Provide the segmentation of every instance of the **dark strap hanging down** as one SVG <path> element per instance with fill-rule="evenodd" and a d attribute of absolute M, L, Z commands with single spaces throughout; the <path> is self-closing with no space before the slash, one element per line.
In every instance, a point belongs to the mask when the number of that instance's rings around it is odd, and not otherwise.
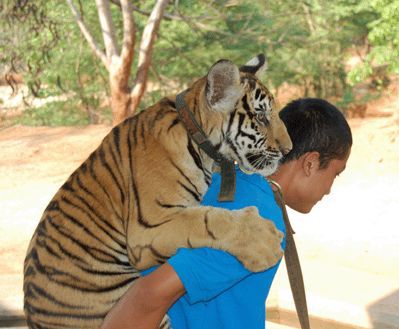
<path fill-rule="evenodd" d="M 188 90 L 186 90 L 176 96 L 176 106 L 179 116 L 190 136 L 198 146 L 220 166 L 221 178 L 221 185 L 218 200 L 221 201 L 233 201 L 235 193 L 236 186 L 235 173 L 235 169 L 233 161 L 228 160 L 219 152 L 216 149 L 213 145 L 207 138 L 204 132 L 196 120 L 193 114 L 189 109 L 184 99 L 184 97 Z"/>
<path fill-rule="evenodd" d="M 295 233 L 292 228 L 290 223 L 281 189 L 278 183 L 271 180 L 268 181 L 272 184 L 272 186 L 276 201 L 282 211 L 284 221 L 286 228 L 286 247 L 284 255 L 289 279 L 294 301 L 300 324 L 302 329 L 310 329 L 310 325 L 307 306 L 306 296 L 302 272 L 298 255 L 293 235 Z"/>

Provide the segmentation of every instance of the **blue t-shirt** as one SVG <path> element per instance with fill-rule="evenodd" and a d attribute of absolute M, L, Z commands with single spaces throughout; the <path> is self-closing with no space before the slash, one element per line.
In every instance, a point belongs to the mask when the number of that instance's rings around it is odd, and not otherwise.
<path fill-rule="evenodd" d="M 254 329 L 265 327 L 265 301 L 279 264 L 263 272 L 257 273 L 249 272 L 235 257 L 224 251 L 208 248 L 189 249 L 181 248 L 167 261 L 176 271 L 186 290 L 186 294 L 174 303 L 168 312 L 173 329 L 203 329 L 207 328 Z M 264 177 L 256 174 L 248 175 L 236 170 L 236 193 L 234 202 L 217 202 L 221 178 L 219 174 L 214 174 L 212 183 L 201 205 L 220 207 L 233 210 L 239 209 L 249 206 L 256 206 L 261 216 L 273 220 L 277 228 L 285 233 L 285 228 L 280 208 L 276 205 L 272 190 Z M 281 246 L 285 249 L 285 237 Z"/>

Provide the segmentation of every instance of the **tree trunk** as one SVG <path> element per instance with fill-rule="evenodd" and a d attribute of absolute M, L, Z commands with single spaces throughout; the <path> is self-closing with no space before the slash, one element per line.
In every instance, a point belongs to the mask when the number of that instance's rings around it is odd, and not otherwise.
<path fill-rule="evenodd" d="M 113 117 L 113 126 L 117 125 L 131 114 L 131 91 L 125 78 L 123 70 L 117 70 L 115 71 L 111 70 L 110 75 L 111 106 Z"/>
<path fill-rule="evenodd" d="M 131 93 L 131 103 L 130 110 L 134 113 L 139 105 L 142 97 L 145 91 L 148 77 L 148 71 L 151 64 L 152 54 L 154 41 L 158 32 L 160 23 L 169 0 L 158 0 L 154 6 L 143 32 L 138 55 L 138 66 L 136 76 Z"/>
<path fill-rule="evenodd" d="M 139 105 L 142 97 L 144 94 L 146 90 L 147 78 L 147 73 L 146 75 L 137 80 L 132 90 L 130 95 L 131 97 L 131 103 L 130 110 L 134 113 Z"/>
<path fill-rule="evenodd" d="M 113 124 L 114 126 L 118 124 L 122 121 L 129 116 L 131 100 L 130 91 L 128 90 L 121 90 L 115 85 L 111 84 L 111 105 L 113 117 Z"/>
<path fill-rule="evenodd" d="M 138 67 L 135 80 L 133 84 L 133 88 L 129 88 L 129 79 L 135 51 L 135 36 L 136 32 L 134 18 L 132 13 L 133 9 L 131 0 L 120 0 L 119 3 L 121 9 L 123 20 L 123 38 L 120 51 L 118 48 L 115 29 L 111 13 L 109 0 L 96 0 L 100 24 L 103 36 L 105 51 L 97 44 L 95 39 L 88 29 L 79 12 L 73 4 L 72 0 L 66 0 L 82 33 L 85 37 L 97 57 L 100 58 L 109 73 L 111 97 L 111 105 L 113 116 L 113 126 L 119 123 L 129 116 L 134 114 L 146 89 L 146 84 L 148 76 L 148 70 L 151 64 L 153 44 L 162 18 L 169 0 L 157 0 L 153 8 L 143 32 L 138 57 Z"/>

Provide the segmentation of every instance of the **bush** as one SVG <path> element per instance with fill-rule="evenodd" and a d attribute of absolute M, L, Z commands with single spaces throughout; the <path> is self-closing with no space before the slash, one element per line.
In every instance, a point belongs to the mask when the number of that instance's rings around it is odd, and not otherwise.
<path fill-rule="evenodd" d="M 63 126 L 86 125 L 91 123 L 90 115 L 82 105 L 82 101 L 75 99 L 71 100 L 50 102 L 38 108 L 31 108 L 24 111 L 22 115 L 13 119 L 13 123 L 31 126 Z M 109 108 L 102 110 L 103 116 L 101 122 L 110 122 L 111 115 Z"/>

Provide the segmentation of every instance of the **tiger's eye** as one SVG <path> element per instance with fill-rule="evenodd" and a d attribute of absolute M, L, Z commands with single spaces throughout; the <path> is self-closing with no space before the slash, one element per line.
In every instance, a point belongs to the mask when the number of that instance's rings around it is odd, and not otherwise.
<path fill-rule="evenodd" d="M 258 122 L 264 125 L 268 123 L 268 121 L 266 117 L 266 114 L 263 112 L 259 112 L 258 114 L 257 112 L 256 118 Z"/>

